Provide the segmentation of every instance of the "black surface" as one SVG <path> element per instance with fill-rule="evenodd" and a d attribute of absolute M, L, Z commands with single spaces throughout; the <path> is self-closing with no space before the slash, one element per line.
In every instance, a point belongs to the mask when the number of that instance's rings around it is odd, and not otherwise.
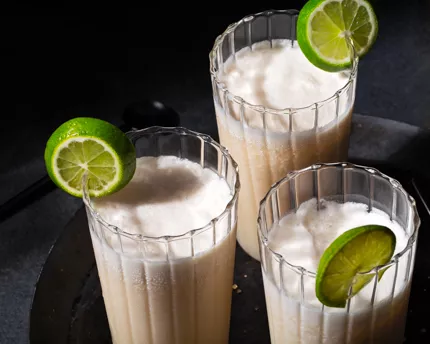
<path fill-rule="evenodd" d="M 51 252 L 45 265 L 36 290 L 31 314 L 30 343 L 87 344 L 111 343 L 110 334 L 90 239 L 85 210 L 81 209 L 68 225 Z M 405 343 L 430 343 L 430 334 L 426 330 L 428 320 L 426 316 L 430 295 L 427 291 L 429 284 L 430 259 L 428 254 L 430 238 L 430 233 L 427 229 L 430 224 L 430 215 L 426 210 L 426 206 L 414 187 L 418 187 L 423 198 L 430 201 L 430 179 L 418 174 L 385 165 L 373 165 L 383 172 L 399 180 L 409 193 L 416 199 L 424 230 L 420 231 L 405 337 Z M 270 344 L 263 285 L 261 276 L 260 263 L 249 257 L 238 245 L 235 267 L 234 281 L 242 292 L 233 291 L 230 339 L 231 344 L 247 343 L 254 344 Z"/>

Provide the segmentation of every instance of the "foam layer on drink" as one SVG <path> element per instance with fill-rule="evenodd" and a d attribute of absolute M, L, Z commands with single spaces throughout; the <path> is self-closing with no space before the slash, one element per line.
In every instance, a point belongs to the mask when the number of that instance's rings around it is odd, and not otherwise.
<path fill-rule="evenodd" d="M 231 56 L 225 63 L 223 72 L 219 76 L 220 80 L 224 82 L 230 92 L 241 97 L 250 103 L 257 105 L 263 105 L 273 109 L 294 108 L 305 107 L 319 101 L 327 99 L 333 95 L 345 85 L 348 79 L 345 74 L 327 72 L 314 66 L 304 55 L 296 41 L 293 43 L 289 40 L 275 40 L 271 49 L 267 40 L 253 45 L 252 54 L 247 47 L 236 53 L 235 57 Z"/>
<path fill-rule="evenodd" d="M 260 128 L 265 125 L 278 131 L 306 131 L 316 127 L 324 127 L 336 118 L 337 112 L 342 115 L 349 110 L 347 102 L 340 100 L 338 109 L 334 108 L 332 104 L 320 104 L 317 120 L 313 115 L 315 108 L 314 104 L 328 99 L 333 96 L 346 85 L 349 79 L 349 75 L 343 72 L 335 73 L 326 72 L 314 66 L 304 55 L 296 41 L 284 40 L 273 40 L 271 48 L 269 42 L 265 41 L 254 44 L 251 49 L 244 48 L 228 58 L 218 76 L 219 80 L 225 85 L 229 92 L 244 99 L 248 103 L 265 107 L 276 110 L 295 108 L 301 108 L 312 106 L 308 114 L 302 113 L 293 117 L 292 129 L 290 128 L 288 116 L 275 116 L 266 118 L 266 123 L 260 120 L 258 115 L 247 112 L 247 121 L 251 127 Z"/>
<path fill-rule="evenodd" d="M 136 160 L 136 171 L 131 181 L 122 189 L 114 194 L 95 200 L 95 208 L 104 219 L 124 232 L 150 237 L 179 236 L 196 229 L 209 225 L 207 230 L 197 232 L 193 237 L 193 252 L 192 252 L 190 236 L 169 245 L 169 258 L 187 257 L 210 248 L 227 235 L 227 226 L 219 225 L 215 234 L 210 224 L 211 220 L 222 214 L 232 197 L 232 193 L 226 181 L 214 172 L 191 161 L 172 156 L 163 156 L 159 157 L 141 157 Z M 166 254 L 165 247 L 156 242 L 147 241 L 144 245 L 146 258 L 163 258 Z M 123 238 L 120 246 L 117 235 L 108 235 L 111 245 L 116 248 L 141 254 L 141 250 L 136 250 L 131 241 Z"/>
<path fill-rule="evenodd" d="M 397 222 L 391 221 L 387 214 L 375 208 L 369 213 L 366 204 L 349 202 L 343 203 L 321 201 L 320 210 L 317 210 L 317 201 L 313 199 L 301 204 L 296 213 L 286 215 L 269 233 L 269 246 L 272 250 L 281 254 L 288 263 L 302 267 L 311 272 L 316 272 L 321 257 L 326 249 L 336 238 L 349 229 L 370 224 L 386 226 L 392 230 L 396 237 L 395 255 L 400 252 L 407 246 L 408 237 L 404 230 Z M 397 269 L 393 268 L 386 271 L 378 286 L 378 293 L 389 297 L 393 287 L 391 282 Z M 310 279 L 305 287 L 307 294 L 306 300 L 317 305 L 314 280 Z M 372 295 L 373 285 L 368 285 L 362 292 L 355 297 L 356 301 L 363 299 L 367 304 Z M 399 265 L 401 275 L 405 274 L 406 264 Z"/>
<path fill-rule="evenodd" d="M 370 213 L 366 204 L 362 203 L 348 202 L 344 204 L 340 203 L 321 200 L 319 211 L 317 208 L 317 203 L 315 198 L 302 204 L 295 213 L 288 214 L 271 230 L 269 237 L 269 246 L 274 250 L 282 254 L 284 258 L 292 264 L 301 266 L 310 271 L 316 272 L 321 257 L 325 250 L 335 239 L 348 230 L 353 228 L 370 224 L 385 226 L 391 229 L 394 233 L 396 237 L 396 243 L 395 254 L 406 248 L 408 237 L 400 225 L 396 222 L 391 221 L 387 214 L 374 207 Z"/>
<path fill-rule="evenodd" d="M 266 258 L 270 261 L 263 275 L 270 327 L 272 343 L 296 343 L 299 337 L 304 342 L 311 344 L 316 343 L 403 343 L 404 320 L 407 308 L 413 262 L 413 257 L 406 253 L 398 260 L 398 264 L 390 267 L 376 285 L 374 279 L 356 295 L 351 300 L 349 309 L 324 307 L 315 296 L 315 278 L 306 274 L 302 276 L 299 272 L 284 265 L 282 272 L 278 262 L 274 259 Z M 295 213 L 286 214 L 269 232 L 268 245 L 272 250 L 281 254 L 288 263 L 302 267 L 311 272 L 316 272 L 321 257 L 327 247 L 340 235 L 346 231 L 355 227 L 371 224 L 383 225 L 391 229 L 396 237 L 395 255 L 404 250 L 408 242 L 408 235 L 399 223 L 390 220 L 387 214 L 375 208 L 369 213 L 366 204 L 350 202 L 343 204 L 323 200 L 318 211 L 316 199 L 312 199 L 300 205 Z"/>

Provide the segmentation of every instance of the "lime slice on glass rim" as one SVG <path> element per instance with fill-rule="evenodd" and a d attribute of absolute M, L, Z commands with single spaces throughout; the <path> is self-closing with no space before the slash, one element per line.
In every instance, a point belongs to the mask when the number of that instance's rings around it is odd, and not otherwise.
<path fill-rule="evenodd" d="M 47 142 L 44 155 L 46 168 L 50 177 L 59 188 L 76 197 L 83 197 L 82 184 L 85 173 L 87 173 L 87 183 L 89 195 L 93 197 L 102 197 L 113 193 L 121 189 L 130 181 L 134 174 L 136 166 L 136 155 L 134 146 L 128 137 L 117 127 L 103 120 L 92 118 L 78 117 L 65 122 L 56 129 Z"/>
<path fill-rule="evenodd" d="M 354 228 L 345 232 L 332 242 L 332 243 L 324 252 L 320 260 L 317 272 L 315 289 L 317 298 L 326 306 L 330 307 L 345 308 L 348 298 L 355 295 L 372 280 L 375 274 L 369 272 L 375 268 L 389 263 L 394 253 L 396 245 L 396 236 L 390 229 L 384 226 L 374 225 L 368 225 Z M 380 279 L 387 268 L 378 271 L 378 279 Z"/>
<path fill-rule="evenodd" d="M 319 68 L 329 72 L 336 72 L 350 68 L 355 55 L 362 58 L 369 50 L 374 43 L 376 39 L 378 31 L 378 21 L 372 7 L 368 1 L 364 0 L 310 0 L 304 5 L 299 14 L 297 24 L 297 40 L 300 47 L 304 54 L 310 62 Z"/>

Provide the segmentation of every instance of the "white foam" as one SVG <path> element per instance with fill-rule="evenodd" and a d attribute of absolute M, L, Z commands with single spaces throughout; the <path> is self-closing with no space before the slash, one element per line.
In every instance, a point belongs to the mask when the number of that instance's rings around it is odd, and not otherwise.
<path fill-rule="evenodd" d="M 244 99 L 247 103 L 264 106 L 276 110 L 281 110 L 287 108 L 297 108 L 310 107 L 294 116 L 292 125 L 290 125 L 288 116 L 266 116 L 265 120 L 255 111 L 245 111 L 246 121 L 251 128 L 261 128 L 265 125 L 272 132 L 283 132 L 291 130 L 295 132 L 309 131 L 316 126 L 322 128 L 333 123 L 337 117 L 342 117 L 350 112 L 353 101 L 344 96 L 338 97 L 338 103 L 334 101 L 322 104 L 320 103 L 333 96 L 346 85 L 349 79 L 349 72 L 330 73 L 316 67 L 306 58 L 296 42 L 292 44 L 290 40 L 274 40 L 271 48 L 268 41 L 256 43 L 252 46 L 252 50 L 247 47 L 242 49 L 226 60 L 218 75 L 219 80 L 224 83 L 229 92 Z M 236 105 L 232 105 L 233 116 L 237 119 L 239 110 Z M 319 119 L 315 120 L 315 103 L 319 103 L 318 114 Z"/>
<path fill-rule="evenodd" d="M 150 237 L 177 236 L 210 224 L 211 220 L 222 214 L 232 197 L 230 189 L 226 181 L 210 169 L 202 168 L 199 164 L 172 156 L 163 156 L 159 157 L 142 157 L 137 159 L 136 171 L 132 179 L 123 189 L 112 195 L 95 200 L 95 208 L 107 222 L 130 234 L 139 234 Z M 194 254 L 208 249 L 228 234 L 228 228 L 219 223 L 215 236 L 210 226 L 206 231 L 193 236 Z M 170 243 L 169 251 L 177 257 L 184 257 L 191 256 L 191 240 L 187 238 Z M 151 255 L 165 254 L 164 246 L 153 242 Z M 118 248 L 119 244 L 114 242 L 119 236 L 113 235 L 109 238 L 112 246 Z M 127 250 L 127 242 L 132 246 L 132 240 L 122 239 L 122 249 Z M 147 251 L 151 246 L 147 241 L 143 246 Z M 134 247 L 129 246 L 129 251 L 133 251 Z M 142 253 L 137 250 L 137 254 Z"/>
<path fill-rule="evenodd" d="M 269 237 L 270 247 L 277 252 L 283 255 L 286 260 L 292 264 L 301 266 L 310 271 L 316 272 L 321 257 L 325 250 L 336 238 L 349 229 L 369 224 L 373 224 L 385 226 L 391 229 L 397 237 L 395 254 L 399 252 L 405 248 L 408 240 L 406 233 L 398 223 L 391 221 L 387 214 L 375 208 L 369 213 L 366 204 L 349 202 L 343 204 L 342 203 L 321 201 L 322 209 L 317 210 L 316 204 L 316 200 L 312 199 L 302 204 L 294 214 L 290 214 L 281 219 L 279 223 L 270 233 Z"/>
<path fill-rule="evenodd" d="M 350 202 L 344 203 L 322 201 L 322 208 L 317 210 L 316 199 L 312 199 L 300 205 L 296 213 L 289 214 L 282 218 L 269 233 L 269 246 L 272 250 L 281 254 L 287 262 L 293 265 L 300 266 L 311 272 L 316 272 L 321 257 L 327 247 L 339 236 L 347 230 L 360 226 L 371 224 L 386 226 L 392 230 L 396 237 L 396 246 L 394 254 L 401 252 L 407 246 L 408 236 L 404 229 L 397 222 L 391 221 L 388 215 L 380 210 L 375 208 L 369 213 L 366 204 Z M 378 298 L 382 299 L 390 296 L 393 290 L 393 282 L 395 278 L 396 268 L 392 267 L 386 271 L 378 286 Z M 373 292 L 373 284 L 369 284 L 353 299 L 355 308 L 367 307 Z M 308 277 L 305 281 L 305 292 L 307 303 L 321 306 L 315 295 L 315 279 Z M 284 282 L 285 289 L 291 291 L 290 296 L 298 297 L 296 285 L 299 279 L 299 275 Z M 407 259 L 399 260 L 398 275 L 404 277 L 407 269 Z M 279 281 L 279 276 L 274 276 L 274 279 Z M 397 291 L 403 289 L 398 287 Z"/>
<path fill-rule="evenodd" d="M 298 108 L 307 107 L 330 98 L 347 84 L 349 78 L 348 73 L 341 72 L 337 73 L 330 73 L 314 66 L 305 56 L 296 42 L 292 44 L 290 40 L 274 40 L 271 48 L 268 40 L 254 44 L 252 49 L 244 48 L 228 58 L 218 76 L 220 80 L 233 95 L 239 96 L 249 103 L 259 105 L 278 110 L 288 108 Z M 350 103 L 341 98 L 338 110 L 335 103 L 323 105 L 319 111 L 318 126 L 323 127 L 335 119 L 337 110 L 342 115 L 349 111 Z M 314 127 L 314 116 L 306 115 L 306 110 L 302 116 L 296 116 L 293 125 L 293 131 L 306 131 Z M 288 129 L 289 125 L 287 118 L 278 117 L 271 119 L 275 123 L 266 123 L 268 127 Z M 247 119 L 252 127 L 261 127 L 262 123 L 255 115 Z"/>
<path fill-rule="evenodd" d="M 345 85 L 348 79 L 344 74 L 327 72 L 314 66 L 305 56 L 296 42 L 292 45 L 290 40 L 277 40 L 271 49 L 266 41 L 254 44 L 251 53 L 247 47 L 236 54 L 236 58 L 230 57 L 224 67 L 224 72 L 220 74 L 220 80 L 225 83 L 230 92 L 243 98 L 250 103 L 262 105 L 275 109 L 280 109 L 292 107 L 304 107 L 329 98 Z"/>

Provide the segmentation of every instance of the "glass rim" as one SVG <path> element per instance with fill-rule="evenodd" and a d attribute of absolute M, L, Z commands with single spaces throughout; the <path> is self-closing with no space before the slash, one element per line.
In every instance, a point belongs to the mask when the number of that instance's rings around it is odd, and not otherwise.
<path fill-rule="evenodd" d="M 84 173 L 82 182 L 83 194 L 82 198 L 85 205 L 95 219 L 97 221 L 113 233 L 137 241 L 160 242 L 169 242 L 182 239 L 189 237 L 191 238 L 211 228 L 222 218 L 232 210 L 236 203 L 241 186 L 239 178 L 239 170 L 238 165 L 226 148 L 217 142 L 209 135 L 190 130 L 183 127 L 172 127 L 153 126 L 143 129 L 132 129 L 125 134 L 132 140 L 138 136 L 145 135 L 156 135 L 169 133 L 184 136 L 191 136 L 198 137 L 202 143 L 208 143 L 218 148 L 222 155 L 226 157 L 228 163 L 233 167 L 236 178 L 234 188 L 229 187 L 233 192 L 229 201 L 222 212 L 203 226 L 188 230 L 182 234 L 176 235 L 151 236 L 140 234 L 130 233 L 106 221 L 93 207 L 87 186 L 88 174 L 87 172 Z"/>
<path fill-rule="evenodd" d="M 290 263 L 283 255 L 269 247 L 268 243 L 269 241 L 267 235 L 262 231 L 263 213 L 265 210 L 265 206 L 270 197 L 278 190 L 281 185 L 295 178 L 299 175 L 309 171 L 313 171 L 328 167 L 337 168 L 348 168 L 365 171 L 370 174 L 378 176 L 389 182 L 392 188 L 399 190 L 407 199 L 412 209 L 412 223 L 414 227 L 412 232 L 408 237 L 408 241 L 406 245 L 402 250 L 392 257 L 387 264 L 379 265 L 368 271 L 356 273 L 359 275 L 373 275 L 377 273 L 381 270 L 389 267 L 393 265 L 409 251 L 417 240 L 418 230 L 421 223 L 417 209 L 415 200 L 403 187 L 399 181 L 381 172 L 376 168 L 345 162 L 336 162 L 332 163 L 318 163 L 299 170 L 291 171 L 284 177 L 272 185 L 264 197 L 260 202 L 257 221 L 258 238 L 261 244 L 263 244 L 270 254 L 278 259 L 280 264 L 285 264 L 294 271 L 297 271 L 310 277 L 316 278 L 316 272 L 307 270 L 301 266 Z"/>
<path fill-rule="evenodd" d="M 209 54 L 210 66 L 210 73 L 217 88 L 221 89 L 228 98 L 238 104 L 258 112 L 283 116 L 288 115 L 294 115 L 306 110 L 313 110 L 313 107 L 318 108 L 337 99 L 339 96 L 349 88 L 356 78 L 358 67 L 359 57 L 353 44 L 349 44 L 352 54 L 352 66 L 348 69 L 350 72 L 348 79 L 344 86 L 339 89 L 331 96 L 327 98 L 302 107 L 288 107 L 280 109 L 272 108 L 257 104 L 250 103 L 241 97 L 234 94 L 228 90 L 224 83 L 219 80 L 218 75 L 218 71 L 216 67 L 216 60 L 217 52 L 224 39 L 241 24 L 254 21 L 256 18 L 264 16 L 267 17 L 278 14 L 291 15 L 289 16 L 297 15 L 300 11 L 293 9 L 287 9 L 285 10 L 268 10 L 245 16 L 240 20 L 229 25 L 222 34 L 217 37 Z"/>

